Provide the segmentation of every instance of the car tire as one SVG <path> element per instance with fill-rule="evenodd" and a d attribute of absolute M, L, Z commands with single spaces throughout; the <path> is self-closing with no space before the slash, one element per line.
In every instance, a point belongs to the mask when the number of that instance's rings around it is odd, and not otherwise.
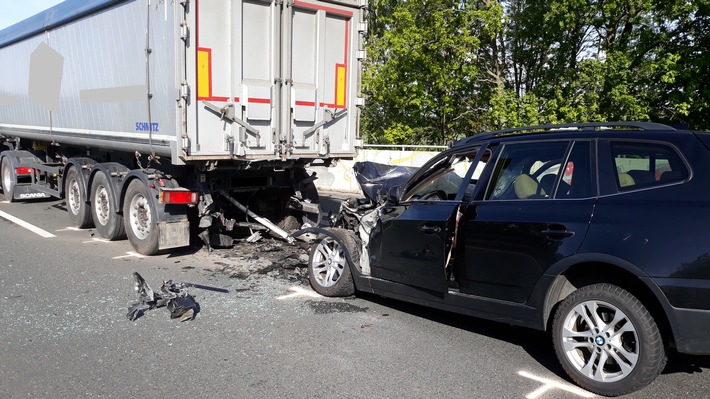
<path fill-rule="evenodd" d="M 348 259 L 346 252 L 355 264 L 359 263 L 360 255 L 359 246 L 354 234 L 345 229 L 329 229 L 333 236 L 323 235 L 312 249 L 310 254 L 308 270 L 310 283 L 316 292 L 326 297 L 339 297 L 352 295 L 356 292 L 351 271 L 352 265 Z"/>
<path fill-rule="evenodd" d="M 77 228 L 88 228 L 93 227 L 93 222 L 89 205 L 87 203 L 86 190 L 83 186 L 83 181 L 80 177 L 80 172 L 75 165 L 70 167 L 65 176 L 65 201 L 70 220 Z"/>
<path fill-rule="evenodd" d="M 652 316 L 639 300 L 625 289 L 609 284 L 595 284 L 580 288 L 562 301 L 555 314 L 553 321 L 553 342 L 557 357 L 567 374 L 579 385 L 585 389 L 600 395 L 613 396 L 621 395 L 638 390 L 651 383 L 664 368 L 667 358 L 666 348 L 660 331 Z"/>

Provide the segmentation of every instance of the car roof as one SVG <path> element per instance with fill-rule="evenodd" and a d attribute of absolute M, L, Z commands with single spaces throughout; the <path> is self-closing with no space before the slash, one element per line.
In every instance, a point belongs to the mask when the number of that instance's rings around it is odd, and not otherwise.
<path fill-rule="evenodd" d="M 639 138 L 643 138 L 643 133 L 676 133 L 689 132 L 684 130 L 679 130 L 673 127 L 663 124 L 647 122 L 591 122 L 587 123 L 556 124 L 521 127 L 487 132 L 462 139 L 453 144 L 453 148 L 465 146 L 495 139 L 499 141 L 510 138 L 518 138 L 522 136 L 537 136 L 536 139 L 553 138 L 545 136 L 550 133 L 555 133 L 555 138 L 572 138 L 576 137 L 580 138 L 599 137 L 608 134 L 612 135 L 620 133 L 634 135 L 639 134 Z"/>

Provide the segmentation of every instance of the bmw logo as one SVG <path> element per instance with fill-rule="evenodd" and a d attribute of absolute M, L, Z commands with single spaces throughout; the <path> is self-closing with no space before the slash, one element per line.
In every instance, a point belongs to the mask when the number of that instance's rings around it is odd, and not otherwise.
<path fill-rule="evenodd" d="M 603 337 L 599 336 L 595 338 L 595 343 L 600 346 L 605 344 L 605 341 Z"/>

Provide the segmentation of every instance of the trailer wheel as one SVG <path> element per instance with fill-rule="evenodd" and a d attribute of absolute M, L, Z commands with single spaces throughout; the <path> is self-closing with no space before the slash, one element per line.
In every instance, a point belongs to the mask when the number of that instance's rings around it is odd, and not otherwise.
<path fill-rule="evenodd" d="M 151 202 L 149 190 L 141 181 L 137 179 L 131 181 L 126 191 L 123 207 L 123 215 L 126 234 L 130 243 L 137 252 L 144 255 L 152 255 L 158 252 L 159 246 L 159 231 L 156 218 L 157 214 L 152 201 Z"/>
<path fill-rule="evenodd" d="M 113 190 L 104 172 L 98 171 L 95 176 L 91 186 L 91 212 L 93 221 L 97 231 L 101 237 L 112 241 L 122 239 L 126 237 L 125 229 L 122 215 L 118 213 L 118 205 L 113 194 Z"/>
<path fill-rule="evenodd" d="M 3 192 L 5 198 L 9 203 L 14 201 L 13 195 L 16 181 L 16 177 L 13 169 L 10 162 L 9 158 L 4 157 L 0 166 L 1 181 L 0 182 Z"/>
<path fill-rule="evenodd" d="M 70 167 L 66 174 L 65 181 L 65 198 L 70 220 L 73 224 L 79 228 L 86 228 L 93 227 L 93 222 L 91 216 L 91 212 L 87 203 L 86 192 L 79 175 L 79 170 L 75 167 Z"/>

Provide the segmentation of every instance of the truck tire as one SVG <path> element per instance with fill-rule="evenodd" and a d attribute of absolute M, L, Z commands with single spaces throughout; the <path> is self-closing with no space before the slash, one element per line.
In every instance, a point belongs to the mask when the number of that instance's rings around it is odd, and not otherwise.
<path fill-rule="evenodd" d="M 560 305 L 555 314 L 553 324 L 553 342 L 557 357 L 567 374 L 578 384 L 585 389 L 598 394 L 608 396 L 618 396 L 638 390 L 651 383 L 664 368 L 667 357 L 663 338 L 652 316 L 637 298 L 622 288 L 609 284 L 596 284 L 583 287 L 569 295 Z"/>
<path fill-rule="evenodd" d="M 6 201 L 10 202 L 14 201 L 13 195 L 16 182 L 16 178 L 15 173 L 11 165 L 9 158 L 3 157 L 0 166 L 0 182 L 3 192 Z"/>
<path fill-rule="evenodd" d="M 109 182 L 104 172 L 100 171 L 95 175 L 91 185 L 91 212 L 93 221 L 97 231 L 100 236 L 111 241 L 126 238 L 124 223 L 122 214 L 118 213 L 119 205 L 116 203 L 113 191 L 113 187 Z"/>
<path fill-rule="evenodd" d="M 135 179 L 130 182 L 125 194 L 123 208 L 123 216 L 126 234 L 130 243 L 137 252 L 144 255 L 153 255 L 157 253 L 159 249 L 159 231 L 157 223 L 157 214 L 153 203 L 150 197 L 149 190 L 141 180 Z"/>
<path fill-rule="evenodd" d="M 335 238 L 327 235 L 321 236 L 321 240 L 311 250 L 308 269 L 310 282 L 315 291 L 323 296 L 332 297 L 349 296 L 355 294 L 355 289 L 351 271 L 351 265 L 346 254 L 346 250 L 353 262 L 359 262 L 360 252 L 357 241 L 351 232 L 343 229 L 330 229 Z"/>
<path fill-rule="evenodd" d="M 65 199 L 70 221 L 78 228 L 88 228 L 93 227 L 93 222 L 91 217 L 91 213 L 86 196 L 86 189 L 83 185 L 83 181 L 80 177 L 80 171 L 74 166 L 70 167 L 65 176 Z"/>

